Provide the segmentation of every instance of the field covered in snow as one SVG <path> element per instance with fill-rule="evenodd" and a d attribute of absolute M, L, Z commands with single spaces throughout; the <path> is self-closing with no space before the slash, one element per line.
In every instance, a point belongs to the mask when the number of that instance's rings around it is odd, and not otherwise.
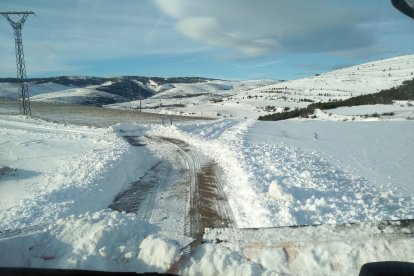
<path fill-rule="evenodd" d="M 414 56 L 407 56 L 340 70 L 305 79 L 286 82 L 266 81 L 211 81 L 194 84 L 164 84 L 159 89 L 152 82 L 156 95 L 142 102 L 149 114 L 125 109 L 136 108 L 137 102 L 113 105 L 109 108 L 33 103 L 33 118 L 16 115 L 11 102 L 0 100 L 0 266 L 67 268 L 110 271 L 167 272 L 190 275 L 272 274 L 356 275 L 364 263 L 378 261 L 414 261 L 414 200 L 413 172 L 414 148 L 414 110 L 412 101 L 402 101 L 389 105 L 346 107 L 316 112 L 315 119 L 296 119 L 274 122 L 264 122 L 253 120 L 263 113 L 266 106 L 274 106 L 275 110 L 308 104 L 303 98 L 320 101 L 376 92 L 381 88 L 390 88 L 412 78 Z M 175 117 L 172 124 L 163 124 L 159 114 L 182 114 L 214 117 L 215 119 Z M 223 226 L 208 227 L 208 216 L 219 217 Z M 368 114 L 395 112 L 391 117 L 364 117 Z M 123 198 L 140 198 L 120 210 Z M 193 195 L 205 202 L 206 206 L 196 206 Z M 217 206 L 229 209 L 224 218 L 217 210 Z M 201 183 L 210 185 L 202 198 Z M 204 212 L 203 216 L 193 216 L 199 209 Z M 192 229 L 202 225 L 210 229 Z"/>
<path fill-rule="evenodd" d="M 1 229 L 23 229 L 24 236 L 12 236 L 17 230 L 2 232 L 6 239 L 0 239 L 1 250 L 3 265 L 92 269 L 138 271 L 167 271 L 179 256 L 180 249 L 186 246 L 186 238 L 177 232 L 170 232 L 175 222 L 170 220 L 168 228 L 162 221 L 150 223 L 130 214 L 111 212 L 107 208 L 114 196 L 144 174 L 157 160 L 157 153 L 144 147 L 131 147 L 119 135 L 120 130 L 138 133 L 142 136 L 164 137 L 182 140 L 216 161 L 223 169 L 224 191 L 233 212 L 236 227 L 255 228 L 309 224 L 329 224 L 411 218 L 414 211 L 411 166 L 414 154 L 414 125 L 410 122 L 329 122 L 317 121 L 307 122 L 291 121 L 270 123 L 231 119 L 207 122 L 183 123 L 173 126 L 128 124 L 110 128 L 67 126 L 8 115 L 1 118 L 1 164 L 17 170 L 2 177 L 0 188 L 3 195 L 0 208 Z M 268 258 L 276 254 L 271 245 L 246 251 L 237 241 L 216 245 L 212 243 L 201 246 L 178 271 L 185 274 L 204 273 L 230 273 L 231 269 L 237 269 L 241 273 L 279 272 L 300 271 L 297 264 L 290 267 L 282 249 L 277 264 L 270 264 Z M 321 265 L 320 271 L 357 271 L 362 263 L 353 263 L 344 255 L 335 255 L 335 260 L 327 259 L 338 266 Z M 398 255 L 389 254 L 389 258 L 413 257 L 412 246 L 406 247 L 400 245 L 412 243 L 412 236 L 399 237 Z M 372 246 L 390 242 L 386 236 L 370 236 L 372 230 L 366 229 L 365 234 L 372 238 Z M 310 251 L 301 251 L 294 242 L 292 246 L 309 262 L 307 268 L 315 272 L 315 264 L 310 262 Z M 340 245 L 349 248 L 360 247 L 361 241 L 357 232 L 351 240 Z M 361 261 L 383 260 L 367 248 Z M 322 251 L 337 245 L 324 243 L 305 246 L 318 246 Z M 15 255 L 9 253 L 18 247 Z M 274 236 L 281 231 L 274 229 Z M 255 258 L 250 257 L 254 250 Z"/>

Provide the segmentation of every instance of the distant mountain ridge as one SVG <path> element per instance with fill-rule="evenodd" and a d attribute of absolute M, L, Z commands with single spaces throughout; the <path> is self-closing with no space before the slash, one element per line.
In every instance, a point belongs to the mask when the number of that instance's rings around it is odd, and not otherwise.
<path fill-rule="evenodd" d="M 138 81 L 142 83 L 148 83 L 151 81 L 155 82 L 160 85 L 168 83 L 195 83 L 206 82 L 214 79 L 209 78 L 197 77 L 169 77 L 165 78 L 161 77 L 131 76 L 100 77 L 91 76 L 58 76 L 54 77 L 34 78 L 29 78 L 26 80 L 30 83 L 40 84 L 47 83 L 53 83 L 65 85 L 72 85 L 80 87 L 85 87 L 91 85 L 100 85 L 108 81 L 117 82 L 125 80 L 134 80 Z M 18 83 L 20 79 L 14 78 L 0 78 L 0 83 Z"/>
<path fill-rule="evenodd" d="M 33 100 L 43 100 L 52 102 L 67 103 L 72 103 L 90 105 L 100 105 L 131 101 L 148 98 L 165 89 L 173 88 L 175 83 L 185 84 L 206 82 L 213 79 L 197 77 L 172 77 L 168 78 L 158 77 L 132 76 L 106 77 L 82 76 L 58 76 L 56 77 L 34 78 L 28 78 L 29 88 L 29 92 Z M 0 98 L 18 98 L 16 87 L 19 81 L 17 78 L 0 78 Z"/>
<path fill-rule="evenodd" d="M 353 97 L 378 93 L 382 90 L 400 86 L 403 82 L 414 78 L 414 54 L 370 62 L 319 74 L 309 77 L 286 81 L 268 80 L 218 80 L 196 77 L 179 77 L 173 78 L 130 76 L 108 77 L 66 76 L 28 79 L 29 85 L 30 100 L 35 101 L 90 105 L 109 105 L 113 108 L 135 108 L 139 106 L 152 112 L 172 113 L 177 114 L 208 116 L 238 116 L 255 118 L 261 116 L 298 108 L 305 108 L 313 103 L 321 103 L 346 100 Z M 17 80 L 13 78 L 0 79 L 0 98 L 18 99 Z M 137 100 L 146 99 L 142 102 Z"/>

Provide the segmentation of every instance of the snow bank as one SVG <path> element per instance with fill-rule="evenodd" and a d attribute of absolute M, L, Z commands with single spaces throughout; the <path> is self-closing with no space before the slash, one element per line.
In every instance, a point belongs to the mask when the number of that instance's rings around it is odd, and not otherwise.
<path fill-rule="evenodd" d="M 220 120 L 215 122 L 185 123 L 167 127 L 161 126 L 154 126 L 148 131 L 147 135 L 162 136 L 183 140 L 214 160 L 221 166 L 224 172 L 224 178 L 225 184 L 223 188 L 233 212 L 238 227 L 256 227 L 269 226 L 268 211 L 262 203 L 250 182 L 250 174 L 240 164 L 238 147 L 242 147 L 243 137 L 252 121 L 226 120 Z"/>
<path fill-rule="evenodd" d="M 205 241 L 213 244 L 205 245 L 211 249 L 205 252 L 205 257 L 224 254 L 229 258 L 237 255 L 240 261 L 239 268 L 249 265 L 254 269 L 251 274 L 280 275 L 358 275 L 363 264 L 371 262 L 388 261 L 413 262 L 414 250 L 413 226 L 398 222 L 389 222 L 387 223 L 364 223 L 352 225 L 327 225 L 261 229 L 209 229 L 204 236 Z M 191 271 L 191 267 L 198 268 L 197 257 L 193 255 L 194 263 L 190 261 L 191 266 L 184 271 Z"/>
<path fill-rule="evenodd" d="M 161 237 L 163 236 L 158 234 L 156 235 L 151 235 L 145 238 L 142 242 L 139 248 L 140 250 L 138 257 L 145 265 L 144 271 L 153 271 L 154 267 L 157 272 L 162 272 L 167 270 L 178 255 L 180 250 L 178 243 L 168 237 Z"/>
<path fill-rule="evenodd" d="M 179 253 L 180 244 L 170 238 L 173 235 L 160 232 L 156 227 L 138 219 L 132 214 L 103 211 L 95 213 L 87 213 L 77 216 L 73 215 L 67 218 L 59 220 L 42 231 L 26 234 L 25 236 L 0 240 L 0 266 L 75 269 L 110 271 L 166 272 Z"/>
<path fill-rule="evenodd" d="M 199 246 L 182 262 L 177 262 L 180 256 L 180 249 L 183 245 L 179 243 L 180 237 L 173 233 L 160 231 L 157 227 L 140 220 L 132 214 L 104 211 L 95 213 L 87 213 L 62 219 L 42 230 L 35 232 L 29 232 L 22 236 L 0 239 L 0 266 L 75 269 L 109 271 L 152 272 L 168 272 L 175 266 L 175 272 L 181 275 L 266 275 L 281 274 L 298 275 L 306 273 L 314 275 L 357 275 L 362 265 L 369 262 L 384 261 L 413 261 L 414 247 L 413 228 L 398 222 L 381 224 L 369 223 L 350 225 L 329 225 L 288 228 L 250 229 L 207 229 L 204 239 L 204 243 Z"/>
<path fill-rule="evenodd" d="M 235 251 L 225 246 L 221 246 L 220 244 L 203 244 L 198 247 L 184 267 L 179 273 L 183 275 L 256 275 L 261 274 L 263 271 L 258 264 L 249 262 L 242 254 L 242 252 Z"/>
<path fill-rule="evenodd" d="M 410 122 L 367 122 L 340 124 L 317 122 L 254 122 L 246 120 L 219 120 L 212 122 L 179 124 L 171 127 L 158 126 L 149 131 L 149 135 L 159 135 L 184 140 L 215 160 L 224 170 L 224 190 L 234 213 L 237 225 L 241 227 L 266 227 L 304 224 L 327 223 L 342 223 L 360 221 L 376 221 L 394 219 L 412 218 L 414 207 L 411 190 L 410 180 L 414 177 L 409 166 L 412 162 L 413 143 L 410 133 L 412 129 Z M 405 133 L 408 135 L 395 135 L 395 133 Z"/>
<path fill-rule="evenodd" d="M 0 230 L 24 227 L 37 224 L 52 223 L 60 218 L 75 214 L 81 214 L 87 211 L 97 211 L 105 208 L 109 205 L 116 194 L 143 175 L 156 161 L 145 148 L 134 148 L 116 134 L 110 129 L 102 129 L 54 124 L 38 120 L 9 116 L 0 116 L 0 149 L 3 153 L 0 157 L 0 165 L 16 169 L 16 173 L 12 176 L 1 177 L 0 192 L 2 196 L 0 203 Z"/>
<path fill-rule="evenodd" d="M 257 122 L 249 131 L 240 161 L 243 167 L 254 176 L 250 182 L 258 192 L 258 197 L 271 212 L 273 225 L 285 225 L 327 223 L 340 223 L 356 221 L 378 221 L 382 220 L 412 218 L 414 207 L 411 180 L 414 176 L 410 166 L 414 152 L 412 137 L 413 124 L 409 122 L 359 122 L 337 123 L 308 121 L 304 122 L 285 121 L 287 122 Z M 270 196 L 281 197 L 281 191 L 287 195 L 288 200 L 275 200 Z M 315 140 L 315 132 L 319 138 Z"/>
<path fill-rule="evenodd" d="M 291 197 L 284 192 L 282 190 L 278 183 L 275 180 L 271 182 L 269 186 L 269 190 L 268 192 L 270 197 L 271 197 L 275 200 L 291 200 Z"/>

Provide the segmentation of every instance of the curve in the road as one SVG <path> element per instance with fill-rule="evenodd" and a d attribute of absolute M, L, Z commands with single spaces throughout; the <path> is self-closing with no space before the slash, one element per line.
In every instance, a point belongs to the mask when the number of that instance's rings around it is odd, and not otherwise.
<path fill-rule="evenodd" d="M 141 179 L 131 184 L 129 188 L 117 195 L 109 207 L 113 210 L 131 212 L 135 213 L 140 217 L 150 222 L 154 209 L 157 204 L 157 194 L 161 191 L 179 186 L 166 182 L 176 181 L 186 186 L 186 205 L 187 214 L 185 214 L 183 229 L 183 234 L 193 238 L 192 244 L 190 244 L 188 249 L 194 248 L 201 243 L 205 228 L 222 228 L 232 226 L 233 222 L 233 216 L 223 189 L 223 184 L 221 181 L 222 174 L 218 165 L 212 160 L 200 154 L 197 150 L 181 140 L 165 137 L 152 136 L 150 137 L 138 137 L 128 136 L 124 138 L 133 146 L 145 146 L 145 139 L 148 139 L 158 144 L 161 143 L 165 146 L 169 147 L 175 155 L 181 159 L 181 162 L 171 163 L 168 158 L 163 159 L 149 170 Z M 177 178 L 164 176 L 174 174 L 174 172 L 180 174 Z M 174 214 L 178 216 L 183 214 Z"/>

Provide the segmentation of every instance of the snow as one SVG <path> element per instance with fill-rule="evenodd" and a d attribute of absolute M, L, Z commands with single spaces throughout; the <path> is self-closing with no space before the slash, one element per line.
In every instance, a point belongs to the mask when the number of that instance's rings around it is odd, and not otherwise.
<path fill-rule="evenodd" d="M 274 200 L 281 201 L 291 200 L 288 195 L 283 192 L 279 184 L 275 180 L 270 183 L 268 191 L 270 198 L 271 196 Z"/>
<path fill-rule="evenodd" d="M 55 92 L 64 90 L 72 88 L 71 86 L 53 83 L 43 83 L 39 84 L 31 83 L 29 86 L 29 90 L 30 96 L 34 96 L 39 95 L 45 93 Z M 18 86 L 17 84 L 9 83 L 0 83 L 0 97 L 11 98 L 15 99 L 19 98 L 18 92 Z"/>
<path fill-rule="evenodd" d="M 2 196 L 0 203 L 0 229 L 12 229 L 37 224 L 51 223 L 60 218 L 75 214 L 81 214 L 87 211 L 97 211 L 107 207 L 114 195 L 138 178 L 155 163 L 155 159 L 151 157 L 145 148 L 133 148 L 115 134 L 110 128 L 104 129 L 65 126 L 17 116 L 0 116 L 0 143 L 1 147 L 0 166 L 7 166 L 18 170 L 15 175 L 1 178 L 0 189 Z M 146 156 L 144 160 L 139 157 Z"/>
<path fill-rule="evenodd" d="M 252 188 L 250 183 L 248 174 L 240 165 L 238 158 L 237 147 L 241 141 L 242 136 L 251 122 L 247 121 L 240 124 L 235 120 L 222 120 L 217 122 L 211 122 L 191 124 L 180 124 L 180 129 L 174 126 L 168 127 L 159 126 L 153 128 L 149 133 L 150 135 L 161 136 L 183 140 L 193 146 L 201 152 L 215 160 L 224 169 L 224 177 L 226 184 L 224 188 L 224 192 L 229 195 L 228 200 L 236 220 L 236 224 L 240 227 L 258 227 L 269 224 L 267 210 L 262 206 L 257 194 Z M 184 132 L 180 130 L 181 127 L 187 131 Z M 226 130 L 225 134 L 223 130 Z"/>
<path fill-rule="evenodd" d="M 410 80 L 413 78 L 414 66 L 414 55 L 407 55 L 368 63 L 350 67 L 325 73 L 312 77 L 289 81 L 256 89 L 259 92 L 274 94 L 277 90 L 283 95 L 285 91 L 293 95 L 296 91 L 296 97 L 310 97 L 314 99 L 333 98 L 347 98 L 347 97 L 373 93 L 399 85 L 405 80 Z"/>
<path fill-rule="evenodd" d="M 245 104 L 238 100 L 228 100 L 238 95 L 244 93 L 248 93 L 247 91 L 272 84 L 279 83 L 279 81 L 269 80 L 228 81 L 226 80 L 216 80 L 206 82 L 191 84 L 173 84 L 172 88 L 168 89 L 142 101 L 142 105 L 145 111 L 163 114 L 195 115 L 206 117 L 216 117 L 230 116 L 254 118 L 258 116 L 258 108 L 249 103 Z M 137 101 L 110 105 L 107 107 L 116 108 L 129 108 L 137 106 Z"/>
<path fill-rule="evenodd" d="M 147 267 L 143 271 L 152 271 L 154 266 L 157 272 L 162 272 L 171 266 L 173 261 L 177 257 L 179 252 L 179 248 L 177 242 L 161 236 L 159 235 L 150 235 L 144 239 L 139 248 L 140 250 L 138 257 L 138 259 L 145 263 Z"/>
<path fill-rule="evenodd" d="M 378 261 L 399 261 L 412 262 L 414 243 L 412 226 L 403 226 L 398 222 L 379 225 L 370 222 L 358 225 L 329 225 L 287 228 L 249 229 L 207 229 L 203 242 L 174 272 L 181 275 L 226 275 L 230 274 L 247 275 L 301 274 L 305 272 L 315 275 L 357 275 L 363 263 Z M 45 228 L 25 235 L 0 240 L 0 266 L 26 266 L 46 268 L 58 268 L 115 271 L 151 272 L 161 272 L 172 271 L 174 262 L 179 256 L 179 250 L 182 245 L 171 238 L 172 234 L 160 231 L 154 226 L 136 218 L 135 215 L 106 211 L 101 211 L 61 219 Z"/>
<path fill-rule="evenodd" d="M 341 168 L 347 168 L 348 171 L 365 178 L 375 186 L 385 187 L 390 185 L 399 189 L 402 193 L 414 195 L 414 188 L 411 181 L 414 177 L 414 173 L 411 167 L 414 155 L 414 125 L 412 121 L 343 122 L 304 121 L 281 121 L 279 122 L 257 122 L 250 131 L 247 139 L 253 144 L 276 147 L 282 145 L 287 148 L 291 147 L 306 150 L 308 155 L 316 152 L 324 158 L 328 159 L 333 166 Z M 316 132 L 318 135 L 318 139 L 313 138 Z M 301 175 L 302 180 L 308 178 Z M 315 172 L 315 168 L 309 171 Z"/>
<path fill-rule="evenodd" d="M 238 227 L 265 227 L 322 223 L 337 223 L 404 218 L 412 218 L 414 205 L 411 199 L 414 191 L 410 181 L 414 176 L 411 169 L 414 153 L 412 137 L 413 125 L 410 121 L 394 122 L 349 122 L 345 123 L 288 121 L 284 122 L 255 122 L 247 120 L 232 120 L 228 119 L 213 122 L 190 124 L 185 123 L 170 127 L 156 127 L 149 134 L 181 139 L 194 146 L 213 159 L 223 167 L 226 184 L 224 190 L 234 213 Z M 403 132 L 408 135 L 394 135 Z M 317 132 L 318 139 L 314 139 Z"/>
<path fill-rule="evenodd" d="M 79 103 L 83 98 L 86 99 L 97 96 L 112 99 L 122 99 L 122 97 L 105 92 L 94 89 L 100 86 L 90 86 L 86 88 L 73 88 L 59 91 L 55 92 L 44 93 L 31 97 L 31 100 L 35 101 L 50 102 L 56 103 L 75 104 Z M 108 82 L 103 85 L 111 85 Z"/>
<path fill-rule="evenodd" d="M 255 275 L 260 274 L 262 270 L 259 265 L 248 261 L 240 254 L 242 252 L 233 251 L 226 247 L 218 245 L 208 244 L 203 244 L 197 248 L 192 257 L 188 262 L 187 267 L 180 271 L 183 275 Z"/>
<path fill-rule="evenodd" d="M 223 250 L 229 256 L 240 256 L 241 264 L 249 264 L 258 270 L 251 274 L 280 275 L 278 274 L 301 275 L 305 273 L 313 275 L 358 275 L 360 268 L 364 263 L 382 261 L 401 261 L 412 262 L 414 251 L 413 247 L 414 243 L 412 226 L 403 226 L 397 221 L 386 224 L 363 223 L 358 225 L 329 225 L 298 227 L 258 229 L 209 229 L 204 237 L 207 244 L 211 249 L 207 257 L 222 254 Z M 204 273 L 201 267 L 197 273 Z M 197 269 L 197 263 L 192 265 Z"/>
<path fill-rule="evenodd" d="M 414 59 L 413 55 L 343 69 L 310 78 L 280 83 L 273 81 L 213 81 L 197 84 L 171 84 L 165 92 L 155 83 L 150 83 L 160 93 L 144 101 L 146 106 L 184 103 L 185 107 L 163 107 L 152 110 L 157 113 L 210 115 L 220 119 L 177 123 L 169 127 L 153 123 L 126 123 L 102 128 L 53 123 L 22 116 L 0 115 L 0 181 L 0 266 L 49 267 L 115 271 L 158 272 L 171 272 L 185 275 L 274 274 L 356 275 L 365 262 L 389 260 L 413 262 L 414 235 L 412 227 L 398 222 L 384 224 L 384 220 L 413 219 L 414 209 L 413 165 L 414 159 L 414 131 L 412 102 L 402 101 L 389 105 L 348 107 L 315 112 L 315 119 L 297 119 L 275 122 L 253 121 L 258 115 L 273 112 L 262 109 L 270 104 L 279 111 L 286 106 L 304 106 L 309 103 L 298 100 L 307 96 L 316 101 L 373 92 L 396 85 L 412 76 Z M 174 138 L 187 143 L 200 165 L 205 158 L 214 161 L 221 168 L 223 189 L 234 218 L 231 229 L 206 229 L 202 243 L 189 253 L 185 249 L 193 239 L 183 232 L 186 206 L 186 187 L 162 186 L 151 192 L 151 215 L 147 218 L 108 209 L 114 198 L 161 161 L 169 162 L 173 166 L 183 161 L 176 148 L 160 144 L 156 137 Z M 136 136 L 145 146 L 132 147 L 122 136 Z M 395 112 L 386 118 L 365 118 L 365 114 Z M 173 172 L 158 177 L 176 179 L 180 174 Z M 127 108 L 134 102 L 113 106 Z M 38 98 L 52 98 L 53 94 L 44 94 Z M 73 89 L 71 93 L 84 93 Z M 290 98 L 282 99 L 289 92 Z M 213 103 L 212 99 L 224 100 Z"/>
<path fill-rule="evenodd" d="M 400 85 L 406 80 L 414 79 L 414 55 L 407 55 L 363 64 L 321 74 L 316 76 L 282 82 L 269 80 L 232 81 L 218 80 L 193 84 L 174 84 L 174 87 L 141 102 L 145 111 L 166 114 L 191 115 L 216 118 L 230 117 L 256 119 L 260 116 L 283 111 L 284 108 L 303 108 L 314 102 L 326 102 L 330 100 L 340 100 L 365 94 L 373 93 Z M 137 102 L 125 103 L 110 105 L 111 108 L 128 108 L 138 106 Z M 409 108 L 409 114 L 401 114 L 400 118 L 413 117 L 413 108 Z M 374 108 L 372 113 L 379 112 Z"/>
<path fill-rule="evenodd" d="M 77 216 L 73 215 L 58 221 L 37 232 L 18 237 L 0 240 L 0 266 L 29 266 L 43 268 L 56 268 L 115 271 L 130 271 L 143 272 L 147 271 L 160 272 L 166 271 L 177 256 L 180 245 L 161 232 L 157 231 L 154 226 L 138 219 L 132 214 L 104 211 L 93 213 L 87 213 Z"/>
<path fill-rule="evenodd" d="M 364 120 L 397 120 L 414 119 L 414 102 L 410 101 L 396 101 L 392 104 L 384 105 L 383 104 L 371 105 L 366 105 L 347 107 L 341 107 L 334 109 L 329 110 L 325 110 L 323 115 L 319 110 L 319 115 L 322 115 L 325 120 L 355 120 L 359 121 Z M 376 113 L 378 114 L 389 113 L 385 116 L 381 116 L 380 118 L 365 118 L 365 115 L 372 115 Z M 394 115 L 390 115 L 390 113 L 394 113 Z M 322 116 L 317 116 L 320 118 Z"/>
<path fill-rule="evenodd" d="M 199 83 L 193 84 L 175 84 L 175 87 L 164 92 L 158 94 L 152 97 L 152 99 L 165 99 L 177 97 L 180 97 L 184 95 L 188 95 L 188 96 L 201 94 L 218 93 L 224 92 L 233 88 L 232 83 L 227 81 L 210 81 L 208 82 Z"/>
<path fill-rule="evenodd" d="M 216 161 L 223 169 L 224 188 L 238 227 L 269 227 L 302 224 L 378 221 L 399 218 L 412 218 L 414 208 L 413 204 L 412 177 L 413 129 L 411 121 L 373 122 L 334 122 L 312 121 L 256 122 L 248 120 L 226 119 L 213 121 L 181 123 L 174 126 L 122 124 L 109 128 L 97 128 L 62 125 L 16 116 L 2 116 L 0 122 L 2 134 L 0 144 L 2 166 L 10 166 L 17 169 L 17 174 L 2 178 L 1 230 L 23 228 L 23 234 L 0 239 L 0 265 L 15 266 L 48 267 L 117 271 L 170 271 L 180 256 L 181 249 L 188 244 L 188 238 L 176 231 L 173 218 L 155 220 L 150 224 L 133 215 L 110 211 L 106 209 L 113 197 L 130 183 L 141 176 L 157 159 L 154 155 L 155 144 L 144 147 L 131 147 L 119 136 L 130 134 L 145 136 L 162 136 L 181 139 Z M 398 240 L 378 235 L 374 237 L 358 232 L 344 239 L 332 235 L 332 228 L 327 228 L 314 229 L 322 240 L 312 239 L 311 232 L 293 234 L 292 229 L 259 230 L 255 235 L 235 229 L 207 231 L 205 239 L 213 241 L 198 246 L 185 262 L 176 267 L 176 272 L 182 274 L 225 275 L 233 273 L 245 275 L 283 273 L 299 274 L 304 271 L 314 271 L 318 274 L 356 274 L 364 262 L 383 260 L 412 261 L 413 235 L 404 236 L 398 235 Z M 21 170 L 36 171 L 36 175 L 24 175 Z M 261 239 L 267 238 L 267 243 L 259 246 Z M 371 135 L 381 139 L 365 139 Z M 408 135 L 394 135 L 403 131 Z M 216 239 L 227 241 L 216 244 Z M 314 135 L 316 131 L 319 135 L 317 140 Z M 284 241 L 292 243 L 288 247 Z"/>

